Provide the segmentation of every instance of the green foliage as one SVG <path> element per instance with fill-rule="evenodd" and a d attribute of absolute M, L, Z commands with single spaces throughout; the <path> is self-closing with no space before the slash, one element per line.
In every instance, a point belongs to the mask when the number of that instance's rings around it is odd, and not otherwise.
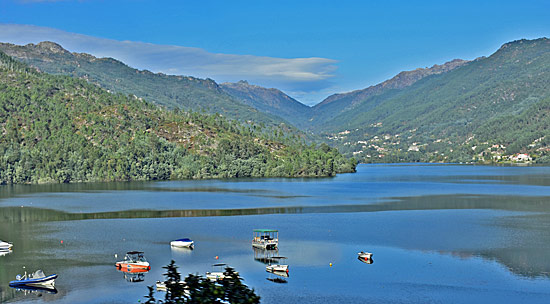
<path fill-rule="evenodd" d="M 251 304 L 260 303 L 260 297 L 255 294 L 254 290 L 243 284 L 239 275 L 231 267 L 227 267 L 224 273 L 225 277 L 221 284 L 215 283 L 206 278 L 189 274 L 183 282 L 173 259 L 170 264 L 163 268 L 168 271 L 164 274 L 166 278 L 164 282 L 166 286 L 166 292 L 164 300 L 155 301 L 153 287 L 149 286 L 149 294 L 145 297 L 148 299 L 146 303 L 160 303 L 167 304 L 190 303 L 200 304 L 201 303 L 220 303 L 243 304 Z"/>
<path fill-rule="evenodd" d="M 210 114 L 219 113 L 229 118 L 244 121 L 250 120 L 275 125 L 283 120 L 273 115 L 265 114 L 233 98 L 222 90 L 217 83 L 210 79 L 202 79 L 186 76 L 174 76 L 151 72 L 146 70 L 141 71 L 130 67 L 119 61 L 111 58 L 99 58 L 83 53 L 72 53 L 65 50 L 60 46 L 51 42 L 43 42 L 36 45 L 32 44 L 20 46 L 0 42 L 0 50 L 47 73 L 58 75 L 66 75 L 86 80 L 108 90 L 124 94 L 134 95 L 171 109 L 180 108 L 190 111 L 205 112 Z"/>
<path fill-rule="evenodd" d="M 412 85 L 398 90 L 389 90 L 361 101 L 324 124 L 324 132 L 333 133 L 347 129 L 352 132 L 338 143 L 339 147 L 347 149 L 349 153 L 362 150 L 362 155 L 370 155 L 371 159 L 363 156 L 360 160 L 366 162 L 389 161 L 415 161 L 417 151 L 407 151 L 412 144 L 423 144 L 419 161 L 476 162 L 495 161 L 487 155 L 488 145 L 505 145 L 504 154 L 509 155 L 521 152 L 546 153 L 545 142 L 548 136 L 547 101 L 550 96 L 550 39 L 543 38 L 535 40 L 523 40 L 507 43 L 490 57 L 477 59 L 446 73 L 425 77 Z M 382 146 L 385 141 L 373 142 L 374 136 L 387 137 L 394 137 L 383 146 L 387 151 L 378 149 L 376 155 L 367 149 L 373 145 Z M 367 140 L 366 148 L 362 148 L 357 142 Z M 543 141 L 533 142 L 541 137 Z"/>
<path fill-rule="evenodd" d="M 245 81 L 240 81 L 236 83 L 223 83 L 219 86 L 231 96 L 256 109 L 263 113 L 268 113 L 283 118 L 299 128 L 304 129 L 310 125 L 309 120 L 312 108 L 309 107 L 297 101 L 279 90 L 272 88 L 270 89 L 249 84 Z"/>
<path fill-rule="evenodd" d="M 267 127 L 230 121 L 219 115 L 200 114 L 196 112 L 172 111 L 164 109 L 134 97 L 109 93 L 98 87 L 82 80 L 37 72 L 0 53 L 0 178 L 0 184 L 144 180 L 188 179 L 232 177 L 319 176 L 331 176 L 339 172 L 353 172 L 356 167 L 334 149 L 303 144 L 299 138 L 285 136 L 282 128 L 271 126 Z"/>

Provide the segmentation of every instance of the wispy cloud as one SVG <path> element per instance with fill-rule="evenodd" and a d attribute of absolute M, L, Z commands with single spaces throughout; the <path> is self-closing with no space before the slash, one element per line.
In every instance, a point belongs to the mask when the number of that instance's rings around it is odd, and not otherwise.
<path fill-rule="evenodd" d="M 111 57 L 122 61 L 132 67 L 170 74 L 187 75 L 205 78 L 212 78 L 220 82 L 228 81 L 233 82 L 244 79 L 252 83 L 270 87 L 276 87 L 289 92 L 298 92 L 303 96 L 309 93 L 321 92 L 332 85 L 330 79 L 334 76 L 337 61 L 331 59 L 314 57 L 308 58 L 280 58 L 259 56 L 215 53 L 199 48 L 168 45 L 161 45 L 131 41 L 120 41 L 72 33 L 52 28 L 29 25 L 5 24 L 0 24 L 0 41 L 21 44 L 36 43 L 47 40 L 56 42 L 72 52 L 86 52 L 98 57 Z"/>

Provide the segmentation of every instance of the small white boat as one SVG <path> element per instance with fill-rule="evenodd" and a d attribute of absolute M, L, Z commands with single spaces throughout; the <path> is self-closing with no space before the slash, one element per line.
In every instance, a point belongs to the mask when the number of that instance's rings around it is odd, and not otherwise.
<path fill-rule="evenodd" d="M 269 272 L 276 273 L 280 273 L 285 272 L 283 273 L 288 273 L 289 270 L 287 269 L 289 268 L 287 264 L 281 264 L 280 262 L 277 264 L 270 264 L 266 266 L 266 271 Z M 282 260 L 287 259 L 286 257 L 272 257 L 273 260 Z"/>
<path fill-rule="evenodd" d="M 220 281 L 221 281 L 225 278 L 224 269 L 225 263 L 220 263 L 216 264 L 213 264 L 212 267 L 213 267 L 213 271 L 209 272 L 206 272 L 206 278 L 213 282 Z"/>
<path fill-rule="evenodd" d="M 170 244 L 173 247 L 182 247 L 193 248 L 194 246 L 194 241 L 188 238 L 181 238 L 183 239 L 179 239 L 171 241 Z"/>
<path fill-rule="evenodd" d="M 167 292 L 168 290 L 167 285 L 166 287 L 166 282 L 162 281 L 156 281 L 156 288 L 157 292 Z M 190 292 L 188 287 L 186 286 L 185 285 L 185 281 L 180 281 L 179 283 L 184 289 L 184 295 L 189 296 L 190 296 Z"/>
<path fill-rule="evenodd" d="M 161 281 L 157 281 L 156 284 L 156 290 L 159 291 L 166 291 L 167 289 L 165 282 Z"/>
<path fill-rule="evenodd" d="M 1 240 L 0 241 L 0 250 L 3 251 L 10 250 L 13 246 L 13 244 L 11 243 L 5 242 Z"/>
<path fill-rule="evenodd" d="M 55 274 L 48 276 L 46 276 L 42 270 L 38 270 L 32 274 L 27 275 L 26 271 L 22 277 L 19 273 L 16 277 L 16 280 L 9 282 L 10 287 L 28 286 L 41 287 L 55 287 L 55 280 L 58 276 Z"/>
<path fill-rule="evenodd" d="M 358 258 L 361 260 L 367 261 L 372 259 L 372 257 L 373 253 L 367 252 L 363 252 L 363 251 L 358 253 Z"/>
<path fill-rule="evenodd" d="M 277 264 L 275 265 L 270 265 L 266 266 L 266 271 L 271 272 L 283 272 L 288 273 L 288 265 Z"/>

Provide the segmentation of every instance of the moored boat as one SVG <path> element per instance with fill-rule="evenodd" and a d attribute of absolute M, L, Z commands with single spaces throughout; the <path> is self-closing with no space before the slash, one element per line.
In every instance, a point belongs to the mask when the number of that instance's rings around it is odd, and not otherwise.
<path fill-rule="evenodd" d="M 194 246 L 194 241 L 188 238 L 181 238 L 183 239 L 179 239 L 171 241 L 170 244 L 173 247 L 184 247 L 191 248 L 191 250 Z"/>
<path fill-rule="evenodd" d="M 359 259 L 363 261 L 367 261 L 372 260 L 372 257 L 373 253 L 367 252 L 363 252 L 363 251 L 358 253 L 358 259 Z"/>
<path fill-rule="evenodd" d="M 278 230 L 268 229 L 253 229 L 253 235 L 252 246 L 257 248 L 270 250 L 274 250 L 278 248 Z"/>
<path fill-rule="evenodd" d="M 139 251 L 131 251 L 126 253 L 126 255 L 123 261 L 116 262 L 115 265 L 119 270 L 127 270 L 127 272 L 132 272 L 136 271 L 143 270 L 147 271 L 151 269 L 150 265 L 145 258 L 143 252 Z"/>
<path fill-rule="evenodd" d="M 46 276 L 42 270 L 38 270 L 31 274 L 24 273 L 26 274 L 22 276 L 19 273 L 16 277 L 16 280 L 9 282 L 10 287 L 30 286 L 39 287 L 55 287 L 55 279 L 58 277 L 57 274 Z"/>
<path fill-rule="evenodd" d="M 212 267 L 213 267 L 213 271 L 209 272 L 206 272 L 206 278 L 213 282 L 220 281 L 221 281 L 225 278 L 224 267 L 227 264 L 223 263 L 219 263 L 217 264 L 213 264 Z"/>
<path fill-rule="evenodd" d="M 267 272 L 278 273 L 288 273 L 289 269 L 287 268 L 289 268 L 287 264 L 282 264 L 281 265 L 280 260 L 288 259 L 286 257 L 282 257 L 278 256 L 279 257 L 272 257 L 273 260 L 276 260 L 280 262 L 276 264 L 270 264 L 266 266 L 266 270 Z"/>

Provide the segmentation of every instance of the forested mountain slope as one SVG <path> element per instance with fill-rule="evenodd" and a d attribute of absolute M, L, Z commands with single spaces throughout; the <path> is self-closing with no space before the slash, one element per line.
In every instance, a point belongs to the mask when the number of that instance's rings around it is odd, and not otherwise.
<path fill-rule="evenodd" d="M 87 80 L 111 91 L 126 94 L 131 94 L 157 104 L 172 108 L 179 108 L 191 111 L 199 111 L 203 110 L 210 114 L 219 113 L 231 119 L 248 120 L 274 125 L 284 121 L 278 117 L 263 113 L 234 99 L 222 90 L 215 81 L 187 76 L 175 76 L 134 69 L 119 61 L 111 58 L 98 58 L 85 53 L 72 53 L 55 43 L 46 41 L 36 44 L 31 44 L 20 46 L 7 43 L 0 43 L 0 50 L 17 59 L 50 74 L 67 75 Z"/>
<path fill-rule="evenodd" d="M 448 72 L 469 62 L 467 60 L 456 59 L 440 65 L 435 65 L 429 68 L 420 68 L 410 71 L 404 71 L 390 79 L 376 85 L 371 86 L 367 88 L 345 93 L 335 94 L 328 97 L 318 104 L 313 107 L 310 116 L 311 125 L 310 128 L 315 128 L 322 125 L 344 112 L 353 111 L 371 98 L 389 91 L 401 89 L 408 87 L 427 76 L 441 74 Z"/>
<path fill-rule="evenodd" d="M 25 183 L 173 179 L 193 178 L 287 176 L 330 176 L 338 172 L 350 172 L 355 170 L 355 162 L 345 159 L 336 150 L 324 145 L 318 147 L 302 144 L 300 140 L 287 137 L 278 129 L 260 127 L 254 124 L 244 125 L 217 115 L 207 115 L 176 110 L 171 111 L 135 97 L 110 93 L 81 79 L 38 72 L 0 52 L 0 184 Z"/>
<path fill-rule="evenodd" d="M 221 88 L 233 97 L 252 107 L 262 112 L 282 117 L 289 122 L 298 128 L 305 129 L 309 124 L 308 119 L 311 119 L 311 108 L 299 102 L 277 89 L 273 88 L 266 88 L 259 86 L 250 84 L 246 81 L 240 81 L 236 83 L 224 83 L 220 84 Z"/>
<path fill-rule="evenodd" d="M 486 161 L 520 152 L 535 154 L 540 157 L 546 155 L 547 121 L 547 104 L 550 97 L 550 39 L 543 38 L 535 40 L 520 40 L 505 44 L 493 55 L 467 63 L 448 72 L 423 78 L 409 87 L 398 90 L 393 90 L 371 97 L 351 110 L 343 112 L 323 125 L 330 137 L 349 153 L 353 153 L 364 161 L 408 161 L 419 160 L 464 161 L 479 160 Z"/>

